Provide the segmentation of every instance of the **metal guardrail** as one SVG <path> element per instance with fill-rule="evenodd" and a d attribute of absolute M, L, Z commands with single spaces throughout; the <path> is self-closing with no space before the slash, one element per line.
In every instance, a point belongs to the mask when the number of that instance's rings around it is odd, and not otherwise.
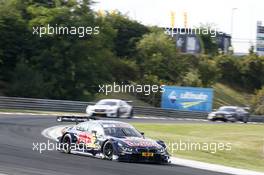
<path fill-rule="evenodd" d="M 48 111 L 67 112 L 81 112 L 79 113 L 85 112 L 87 105 L 90 105 L 94 103 L 89 102 L 76 101 L 60 100 L 39 99 L 31 98 L 26 98 L 10 97 L 6 97 L 0 96 L 0 109 L 12 109 L 31 110 L 39 110 Z"/>
<path fill-rule="evenodd" d="M 44 99 L 28 98 L 8 97 L 0 96 L 0 109 L 7 109 L 30 110 L 40 110 L 44 111 L 65 112 L 75 112 L 84 113 L 87 106 L 95 103 L 91 102 L 76 101 L 62 100 L 56 100 Z M 180 118 L 206 119 L 208 113 L 202 112 L 195 112 L 181 111 L 175 110 L 150 107 L 135 106 L 134 109 L 134 113 L 140 115 L 145 115 L 165 117 Z M 250 120 L 256 122 L 264 122 L 264 116 L 252 116 Z"/>

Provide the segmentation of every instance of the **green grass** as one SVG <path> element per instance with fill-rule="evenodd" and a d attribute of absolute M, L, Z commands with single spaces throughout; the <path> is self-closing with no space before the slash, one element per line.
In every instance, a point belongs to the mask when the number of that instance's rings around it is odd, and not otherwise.
<path fill-rule="evenodd" d="M 221 125 L 215 124 L 154 124 L 132 123 L 133 125 L 141 131 L 145 132 L 145 135 L 154 139 L 158 139 L 163 140 L 167 143 L 178 143 L 182 142 L 191 143 L 198 143 L 203 144 L 218 143 L 231 144 L 231 151 L 216 151 L 216 153 L 210 153 L 215 149 L 212 147 L 211 151 L 201 150 L 177 151 L 171 152 L 173 156 L 201 161 L 211 163 L 220 164 L 228 166 L 259 171 L 264 171 L 264 125 L 225 124 Z"/>
<path fill-rule="evenodd" d="M 218 83 L 213 86 L 214 90 L 214 102 L 213 107 L 216 108 L 217 108 L 224 105 L 232 105 L 245 106 L 249 105 L 249 99 L 250 95 L 244 92 L 236 90 L 228 86 L 223 84 Z"/>

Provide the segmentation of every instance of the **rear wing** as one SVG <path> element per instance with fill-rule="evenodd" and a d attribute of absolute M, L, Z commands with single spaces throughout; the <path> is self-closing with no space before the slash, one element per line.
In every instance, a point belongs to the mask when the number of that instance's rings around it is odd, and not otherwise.
<path fill-rule="evenodd" d="M 65 116 L 57 116 L 57 122 L 76 122 L 76 124 L 81 122 L 85 122 L 90 120 L 94 120 L 96 119 L 95 117 L 81 116 L 77 115 L 79 116 L 75 116 L 71 115 L 73 116 L 69 116 L 63 115 Z"/>

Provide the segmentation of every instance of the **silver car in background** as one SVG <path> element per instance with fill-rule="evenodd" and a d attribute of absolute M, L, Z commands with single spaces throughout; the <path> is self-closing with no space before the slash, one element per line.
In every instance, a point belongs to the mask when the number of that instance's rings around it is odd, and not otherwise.
<path fill-rule="evenodd" d="M 88 105 L 86 109 L 86 112 L 89 117 L 96 116 L 114 117 L 118 118 L 121 117 L 132 118 L 134 114 L 133 111 L 133 107 L 126 101 L 118 99 L 104 99 L 99 101 L 94 105 Z"/>

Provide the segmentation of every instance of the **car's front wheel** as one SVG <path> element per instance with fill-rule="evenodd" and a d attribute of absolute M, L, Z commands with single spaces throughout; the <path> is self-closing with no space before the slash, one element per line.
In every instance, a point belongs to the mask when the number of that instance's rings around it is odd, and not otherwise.
<path fill-rule="evenodd" d="M 111 142 L 107 141 L 104 145 L 103 150 L 103 152 L 105 159 L 112 160 L 113 158 L 114 150 L 113 146 Z"/>
<path fill-rule="evenodd" d="M 117 109 L 116 113 L 116 117 L 119 118 L 120 118 L 120 109 Z"/>
<path fill-rule="evenodd" d="M 62 146 L 61 149 L 62 147 L 62 152 L 69 154 L 71 153 L 71 139 L 69 135 L 65 135 L 63 138 L 62 142 Z"/>
<path fill-rule="evenodd" d="M 244 116 L 243 118 L 243 122 L 246 123 L 248 122 L 249 118 L 248 116 Z"/>
<path fill-rule="evenodd" d="M 132 108 L 127 118 L 129 119 L 133 118 L 134 114 L 134 110 Z"/>

